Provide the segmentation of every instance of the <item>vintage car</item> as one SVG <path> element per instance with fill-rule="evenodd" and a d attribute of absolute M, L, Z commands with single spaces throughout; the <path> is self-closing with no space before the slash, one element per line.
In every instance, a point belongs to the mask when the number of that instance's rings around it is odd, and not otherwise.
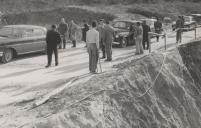
<path fill-rule="evenodd" d="M 194 18 L 192 19 L 198 23 L 196 24 L 199 24 L 200 26 L 201 22 L 201 14 L 192 14 L 190 15 Z"/>
<path fill-rule="evenodd" d="M 183 16 L 184 20 L 184 28 L 190 28 L 188 29 L 196 27 L 196 23 L 197 24 L 193 17 L 191 16 Z M 177 21 L 173 22 L 172 28 L 173 32 L 176 28 L 176 22 Z"/>
<path fill-rule="evenodd" d="M 44 51 L 46 50 L 46 44 L 45 40 L 46 32 L 47 32 L 46 28 L 40 26 L 26 25 L 7 25 L 9 26 L 5 26 L 0 29 L 0 57 L 2 62 L 5 63 L 9 62 L 10 61 L 15 57 L 18 55 Z"/>
<path fill-rule="evenodd" d="M 135 45 L 135 41 L 132 34 L 129 32 L 132 30 L 130 30 L 132 26 L 136 24 L 137 22 L 141 22 L 140 21 L 130 20 L 117 20 L 113 21 L 113 28 L 115 29 L 114 40 L 113 44 L 118 45 L 120 47 L 125 47 L 129 45 Z"/>

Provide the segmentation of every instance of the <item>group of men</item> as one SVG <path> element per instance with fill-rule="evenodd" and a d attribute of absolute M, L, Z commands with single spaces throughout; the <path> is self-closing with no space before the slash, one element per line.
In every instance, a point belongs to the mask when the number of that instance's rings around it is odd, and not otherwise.
<path fill-rule="evenodd" d="M 151 32 L 151 28 L 150 27 L 146 22 L 145 20 L 141 23 L 142 22 L 138 22 L 137 21 L 136 26 L 133 26 L 134 32 L 134 37 L 136 45 L 136 54 L 143 54 L 144 52 L 144 50 L 148 50 L 150 46 L 149 47 L 150 43 L 149 32 Z M 154 25 L 155 33 L 161 34 L 162 30 L 162 23 L 158 18 L 156 22 L 154 22 Z M 157 43 L 159 40 L 159 36 L 156 36 Z"/>
<path fill-rule="evenodd" d="M 64 18 L 63 19 L 62 17 L 61 22 L 58 26 L 58 29 L 56 25 L 52 25 L 51 30 L 48 31 L 46 37 L 47 47 L 48 61 L 47 68 L 51 66 L 52 55 L 54 52 L 55 56 L 55 65 L 58 66 L 58 55 L 57 46 L 59 46 L 59 48 L 66 48 L 66 36 L 69 35 L 69 39 L 71 40 L 73 45 L 72 47 L 76 47 L 76 33 L 78 29 L 82 29 L 82 39 L 86 44 L 85 48 L 86 46 L 89 56 L 89 69 L 91 73 L 97 73 L 97 64 L 99 59 L 99 51 L 103 52 L 102 53 L 102 57 L 100 57 L 100 59 L 105 59 L 105 61 L 112 61 L 112 45 L 114 34 L 114 28 L 111 26 L 109 21 L 104 21 L 104 19 L 100 19 L 98 23 L 94 20 L 91 25 L 88 25 L 86 21 L 83 22 L 83 27 L 80 27 L 72 21 L 69 27 Z M 132 25 L 134 34 L 133 35 L 135 39 L 136 47 L 136 54 L 143 54 L 144 50 L 150 49 L 149 48 L 149 34 L 148 34 L 151 30 L 149 25 L 146 24 L 146 21 L 143 21 L 143 23 L 137 22 L 137 24 L 133 26 Z M 157 33 L 161 33 L 162 28 L 162 24 L 158 19 L 154 24 L 156 34 Z M 159 39 L 159 37 L 157 37 L 157 42 Z"/>
<path fill-rule="evenodd" d="M 70 25 L 67 24 L 64 18 L 61 18 L 61 22 L 59 24 L 57 29 L 61 36 L 62 40 L 62 41 L 59 46 L 59 50 L 60 49 L 63 47 L 64 50 L 66 47 L 66 41 L 68 37 L 71 41 L 73 45 L 72 48 L 76 47 L 76 31 L 81 28 L 76 24 L 75 23 L 73 20 L 71 21 Z"/>
<path fill-rule="evenodd" d="M 63 19 L 62 17 L 61 22 L 58 26 L 57 28 L 57 25 L 52 25 L 50 30 L 48 30 L 46 37 L 47 47 L 48 63 L 45 68 L 47 68 L 51 66 L 53 52 L 55 56 L 55 66 L 58 66 L 59 62 L 58 61 L 58 52 L 57 47 L 66 49 L 66 38 L 68 31 L 69 33 L 69 37 L 72 42 L 73 46 L 71 47 L 76 47 L 76 35 L 77 29 L 82 29 L 82 39 L 86 44 L 87 49 L 89 56 L 89 69 L 91 73 L 97 73 L 97 65 L 99 57 L 99 50 L 100 48 L 102 52 L 102 56 L 101 59 L 105 59 L 105 61 L 112 61 L 112 44 L 114 32 L 114 30 L 109 21 L 104 22 L 102 18 L 99 22 L 99 24 L 95 21 L 92 22 L 91 27 L 84 21 L 84 23 L 83 28 L 82 28 L 77 25 L 72 20 L 70 26 L 66 23 L 64 17 Z"/>
<path fill-rule="evenodd" d="M 101 59 L 105 59 L 105 61 L 112 61 L 112 45 L 114 33 L 114 30 L 112 26 L 111 26 L 109 21 L 106 21 L 105 24 L 103 19 L 101 19 L 100 21 L 99 19 L 99 24 L 98 26 L 96 21 L 93 21 L 91 25 L 92 27 L 91 29 L 87 31 L 86 36 L 86 42 L 87 48 L 89 55 L 89 69 L 91 73 L 97 73 L 97 65 L 99 58 L 99 48 L 102 52 L 102 56 Z"/>
<path fill-rule="evenodd" d="M 71 23 L 69 27 L 64 18 L 63 19 L 62 17 L 61 22 L 58 26 L 58 28 L 56 24 L 52 25 L 50 30 L 47 33 L 46 37 L 47 47 L 48 63 L 46 66 L 46 68 L 51 67 L 52 57 L 53 52 L 55 56 L 55 64 L 57 67 L 59 63 L 58 58 L 58 50 L 57 48 L 61 49 L 63 47 L 64 50 L 66 47 L 66 38 L 69 37 L 69 38 L 72 42 L 73 46 L 71 47 L 76 47 L 76 32 L 78 28 L 79 30 L 79 26 L 75 24 L 73 20 L 72 19 Z"/>

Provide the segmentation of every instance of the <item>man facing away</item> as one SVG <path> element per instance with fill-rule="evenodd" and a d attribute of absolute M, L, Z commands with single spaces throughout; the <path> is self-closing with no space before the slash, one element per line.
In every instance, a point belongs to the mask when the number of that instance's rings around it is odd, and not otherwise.
<path fill-rule="evenodd" d="M 63 47 L 64 50 L 66 47 L 66 37 L 68 29 L 68 25 L 63 17 L 61 20 L 61 22 L 58 27 L 58 31 L 61 35 L 62 39 Z M 62 46 L 61 47 L 62 43 L 59 47 L 61 50 Z"/>
<path fill-rule="evenodd" d="M 104 28 L 104 31 L 105 35 L 104 33 L 105 37 L 104 35 L 105 40 L 104 38 L 105 48 L 107 59 L 104 61 L 112 61 L 112 45 L 114 33 L 114 28 L 110 25 L 109 21 L 106 21 L 106 24 Z"/>
<path fill-rule="evenodd" d="M 143 54 L 143 48 L 142 44 L 143 36 L 143 30 L 140 22 L 137 22 L 134 36 L 135 36 L 136 44 L 136 54 Z"/>
<path fill-rule="evenodd" d="M 52 59 L 52 55 L 54 51 L 55 59 L 55 65 L 58 66 L 58 53 L 57 46 L 61 43 L 61 39 L 60 34 L 56 31 L 57 27 L 56 25 L 52 25 L 51 28 L 52 29 L 48 31 L 46 36 L 47 50 L 48 59 L 48 63 L 46 67 L 47 68 L 51 66 Z"/>
<path fill-rule="evenodd" d="M 182 29 L 184 26 L 184 21 L 182 16 L 178 16 L 178 18 L 176 22 L 176 43 L 181 43 L 182 39 Z"/>
<path fill-rule="evenodd" d="M 85 20 L 83 21 L 84 25 L 83 23 L 82 34 L 82 42 L 83 40 L 86 44 L 86 34 L 89 29 L 89 26 Z M 85 45 L 85 47 L 86 47 L 86 46 Z"/>
<path fill-rule="evenodd" d="M 149 42 L 150 44 L 149 39 L 149 32 L 151 31 L 150 26 L 146 24 L 146 21 L 143 21 L 142 27 L 143 29 L 143 43 L 142 41 L 144 50 L 147 49 L 149 49 Z"/>
<path fill-rule="evenodd" d="M 102 18 L 99 22 L 99 25 L 97 29 L 99 31 L 99 35 L 100 39 L 99 37 L 101 52 L 102 50 L 102 55 L 101 59 L 107 58 L 106 57 L 105 45 L 104 38 L 105 38 L 104 35 L 105 34 L 104 29 L 105 26 L 104 21 Z"/>
<path fill-rule="evenodd" d="M 89 67 L 90 73 L 91 73 L 95 74 L 96 72 L 98 60 L 99 54 L 99 33 L 96 29 L 97 25 L 95 21 L 92 22 L 92 27 L 88 32 L 87 30 L 86 40 L 87 48 L 89 56 Z"/>
<path fill-rule="evenodd" d="M 156 22 L 154 22 L 155 33 L 160 34 L 161 34 L 162 30 L 162 23 L 159 19 L 158 17 Z M 157 42 L 159 42 L 159 36 L 156 36 Z"/>

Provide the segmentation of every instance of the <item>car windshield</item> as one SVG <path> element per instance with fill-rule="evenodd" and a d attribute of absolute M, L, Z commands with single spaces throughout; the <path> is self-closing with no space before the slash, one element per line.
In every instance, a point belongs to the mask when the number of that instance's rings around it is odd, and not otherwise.
<path fill-rule="evenodd" d="M 191 17 L 184 17 L 184 21 L 186 22 L 190 22 L 191 21 Z"/>
<path fill-rule="evenodd" d="M 8 37 L 12 35 L 12 28 L 6 27 L 4 27 L 0 29 L 0 36 L 3 37 Z"/>
<path fill-rule="evenodd" d="M 129 25 L 125 22 L 115 22 L 113 26 L 115 28 L 123 28 L 128 29 Z"/>

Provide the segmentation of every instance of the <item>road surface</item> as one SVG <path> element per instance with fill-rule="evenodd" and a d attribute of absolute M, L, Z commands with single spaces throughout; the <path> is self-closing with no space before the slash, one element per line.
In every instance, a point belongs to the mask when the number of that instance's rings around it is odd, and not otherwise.
<path fill-rule="evenodd" d="M 47 62 L 47 58 L 46 55 L 40 54 L 35 54 L 20 56 L 15 60 L 7 64 L 0 64 L 0 107 L 8 105 L 14 103 L 28 100 L 32 99 L 37 98 L 59 87 L 64 83 L 70 78 L 77 76 L 83 75 L 88 73 L 88 55 L 85 47 L 84 49 L 84 44 L 80 43 L 77 48 L 70 48 L 70 45 L 68 45 L 68 48 L 64 50 L 60 50 L 59 57 L 59 66 L 57 67 L 54 66 L 54 58 L 53 63 L 51 68 L 44 68 Z M 103 71 L 108 71 L 113 69 L 112 66 L 116 64 L 120 63 L 129 58 L 133 58 L 140 57 L 135 55 L 135 46 L 131 46 L 126 48 L 113 48 L 113 62 L 105 62 L 101 60 Z M 155 39 L 152 39 L 152 51 L 164 50 L 164 40 L 160 38 L 160 42 L 155 42 Z M 171 48 L 177 45 L 175 42 L 175 33 L 168 32 L 167 48 Z M 183 38 L 183 43 L 189 42 L 189 41 L 194 39 L 194 31 L 184 33 Z M 196 36 L 201 37 L 201 30 L 199 29 Z M 145 51 L 145 54 L 148 54 L 148 51 Z"/>

